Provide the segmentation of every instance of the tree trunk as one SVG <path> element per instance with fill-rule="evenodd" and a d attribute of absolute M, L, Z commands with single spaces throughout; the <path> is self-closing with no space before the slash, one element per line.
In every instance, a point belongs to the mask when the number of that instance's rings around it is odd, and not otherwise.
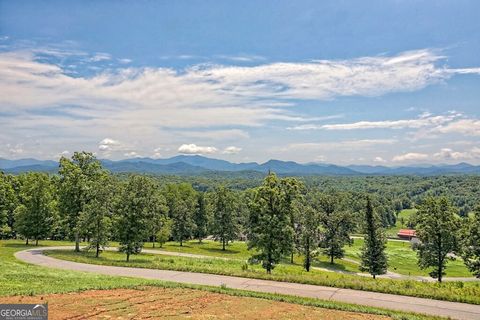
<path fill-rule="evenodd" d="M 129 262 L 130 254 L 128 251 L 126 255 L 128 255 L 126 257 L 126 261 Z"/>
<path fill-rule="evenodd" d="M 180 246 L 183 246 L 183 240 L 180 240 Z"/>
<path fill-rule="evenodd" d="M 225 251 L 225 239 L 222 239 L 222 250 Z"/>
<path fill-rule="evenodd" d="M 75 252 L 80 252 L 80 248 L 79 244 L 80 240 L 79 235 L 77 230 L 75 233 Z"/>
<path fill-rule="evenodd" d="M 373 279 L 376 279 L 376 275 L 374 273 L 373 275 Z"/>
<path fill-rule="evenodd" d="M 27 236 L 26 241 L 26 245 L 28 245 L 29 244 L 29 240 Z"/>
<path fill-rule="evenodd" d="M 152 240 L 152 247 L 155 248 L 155 244 L 156 240 L 155 234 L 152 238 L 153 242 Z"/>
<path fill-rule="evenodd" d="M 290 261 L 292 265 L 294 262 L 294 253 L 292 249 L 291 257 L 291 261 Z"/>
<path fill-rule="evenodd" d="M 38 239 L 36 236 L 35 241 L 35 246 L 38 246 Z"/>
<path fill-rule="evenodd" d="M 308 252 L 307 251 L 306 255 L 305 259 L 306 257 L 305 268 L 308 273 L 310 270 L 311 263 L 310 260 L 310 253 Z"/>
<path fill-rule="evenodd" d="M 330 257 L 330 264 L 334 264 L 334 257 L 332 254 Z"/>
<path fill-rule="evenodd" d="M 98 242 L 97 241 L 96 248 L 96 258 L 100 257 L 99 256 L 100 246 Z"/>

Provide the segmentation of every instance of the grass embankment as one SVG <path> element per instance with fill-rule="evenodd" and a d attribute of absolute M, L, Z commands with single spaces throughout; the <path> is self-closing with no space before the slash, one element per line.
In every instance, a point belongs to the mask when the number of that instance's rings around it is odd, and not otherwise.
<path fill-rule="evenodd" d="M 271 275 L 266 274 L 264 270 L 258 265 L 247 265 L 243 260 L 229 260 L 210 258 L 199 259 L 195 258 L 177 257 L 155 254 L 142 254 L 131 257 L 131 262 L 126 262 L 124 254 L 116 252 L 104 252 L 101 257 L 95 258 L 93 254 L 85 252 L 77 253 L 70 251 L 48 251 L 46 254 L 61 259 L 85 263 L 157 269 L 184 271 L 236 276 L 261 279 L 329 286 L 387 293 L 469 303 L 480 304 L 480 283 L 474 282 L 467 283 L 459 282 L 446 282 L 442 284 L 409 280 L 374 279 L 370 278 L 315 270 L 308 272 L 304 271 L 301 265 L 280 264 L 276 267 Z"/>
<path fill-rule="evenodd" d="M 226 294 L 234 296 L 259 298 L 330 309 L 389 316 L 395 319 L 409 320 L 436 319 L 441 318 L 432 317 L 357 305 L 284 295 L 263 293 L 217 287 L 180 284 L 170 282 L 154 281 L 136 278 L 109 276 L 73 271 L 54 269 L 28 264 L 17 260 L 14 256 L 15 252 L 35 247 L 31 245 L 27 246 L 21 241 L 10 241 L 0 241 L 0 302 L 8 298 L 5 296 L 22 295 L 32 296 L 44 294 L 76 292 L 94 289 L 141 288 L 147 286 L 152 286 L 164 288 L 184 288 Z M 72 242 L 54 241 L 41 241 L 40 246 L 57 246 L 64 245 L 73 246 Z"/>

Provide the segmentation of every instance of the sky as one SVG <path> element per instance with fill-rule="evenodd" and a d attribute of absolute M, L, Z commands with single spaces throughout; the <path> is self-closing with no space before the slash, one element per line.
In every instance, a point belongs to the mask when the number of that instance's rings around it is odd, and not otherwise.
<path fill-rule="evenodd" d="M 480 165 L 480 1 L 416 1 L 400 0 L 362 1 L 186 1 L 50 1 L 40 0 L 0 1 L 0 157 L 11 159 L 27 158 L 54 159 L 82 150 L 94 152 L 98 158 L 119 159 L 139 157 L 164 158 L 180 154 L 197 154 L 236 162 L 265 161 L 272 159 L 341 164 L 362 164 L 391 166 L 466 162 Z"/>

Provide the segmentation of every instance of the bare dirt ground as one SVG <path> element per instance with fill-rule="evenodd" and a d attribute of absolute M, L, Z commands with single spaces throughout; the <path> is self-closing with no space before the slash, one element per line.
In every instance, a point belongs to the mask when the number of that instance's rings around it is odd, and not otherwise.
<path fill-rule="evenodd" d="M 26 296 L 0 297 L 0 303 L 49 303 L 49 319 L 126 319 L 263 319 L 323 319 L 340 320 L 345 319 L 370 320 L 391 319 L 387 317 L 318 308 L 254 298 L 238 297 L 190 289 L 145 287 L 140 289 L 93 290 L 75 293 Z"/>

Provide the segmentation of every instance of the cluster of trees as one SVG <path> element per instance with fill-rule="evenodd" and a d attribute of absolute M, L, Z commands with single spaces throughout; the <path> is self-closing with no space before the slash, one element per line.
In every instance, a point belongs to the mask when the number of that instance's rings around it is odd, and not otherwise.
<path fill-rule="evenodd" d="M 188 239 L 202 240 L 210 236 L 220 242 L 223 251 L 230 242 L 239 239 L 246 239 L 249 247 L 255 249 L 251 262 L 261 264 L 269 274 L 282 259 L 293 259 L 295 253 L 303 255 L 305 270 L 309 271 L 316 256 L 327 255 L 331 263 L 344 256 L 344 247 L 352 242 L 350 235 L 354 232 L 366 234 L 361 254 L 361 269 L 376 277 L 387 271 L 386 238 L 384 233 L 386 208 L 390 206 L 384 198 L 375 197 L 375 192 L 362 192 L 315 186 L 297 178 L 280 178 L 271 172 L 257 186 L 243 190 L 219 183 L 207 189 L 202 185 L 178 181 L 163 183 L 161 179 L 139 175 L 115 176 L 108 173 L 91 153 L 77 152 L 70 158 L 61 158 L 58 175 L 31 173 L 15 176 L 0 174 L 0 235 L 4 238 L 21 236 L 27 241 L 47 238 L 75 240 L 75 250 L 79 252 L 81 239 L 88 241 L 88 249 L 94 249 L 97 257 L 111 240 L 119 241 L 119 251 L 125 253 L 127 262 L 132 254 L 138 254 L 146 241 L 162 245 L 169 240 L 178 241 L 181 246 Z M 421 242 L 418 247 L 419 263 L 422 268 L 434 268 L 431 275 L 441 280 L 448 260 L 460 254 L 473 273 L 480 277 L 480 209 L 474 215 L 461 218 L 454 206 L 444 197 L 431 197 L 419 204 L 415 222 Z"/>

